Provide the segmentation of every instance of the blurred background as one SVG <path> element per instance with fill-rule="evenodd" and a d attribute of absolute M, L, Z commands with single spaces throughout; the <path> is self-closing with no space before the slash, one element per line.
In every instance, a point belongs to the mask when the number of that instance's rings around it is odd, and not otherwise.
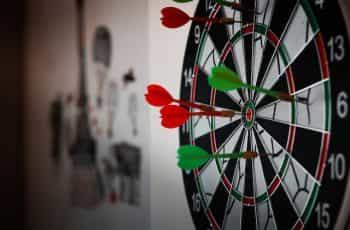
<path fill-rule="evenodd" d="M 168 86 L 173 95 L 178 95 L 183 57 L 189 24 L 174 33 L 162 29 L 159 22 L 159 10 L 172 2 L 156 0 L 141 1 L 113 0 L 85 1 L 82 19 L 84 30 L 83 42 L 85 47 L 86 72 L 82 81 L 79 58 L 79 14 L 74 0 L 19 0 L 3 2 L 1 9 L 1 66 L 2 70 L 1 99 L 1 141 L 3 149 L 1 162 L 1 214 L 3 225 L 15 229 L 127 229 L 189 229 L 193 226 L 188 209 L 180 170 L 176 168 L 174 150 L 178 145 L 178 131 L 169 132 L 160 127 L 157 111 L 148 109 L 142 97 L 148 82 L 155 82 Z M 78 121 L 83 119 L 73 107 L 86 96 L 93 99 L 83 107 L 89 118 L 88 132 L 95 142 L 88 159 L 79 156 L 79 150 L 72 147 L 76 142 Z M 191 15 L 194 11 L 195 2 L 186 5 L 182 8 Z M 350 3 L 344 0 L 344 12 L 350 14 Z M 85 196 L 80 195 L 81 190 L 88 191 Z"/>

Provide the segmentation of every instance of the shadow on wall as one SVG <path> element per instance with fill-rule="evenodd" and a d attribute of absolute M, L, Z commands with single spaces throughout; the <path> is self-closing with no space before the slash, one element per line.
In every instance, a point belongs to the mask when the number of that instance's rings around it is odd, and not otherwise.
<path fill-rule="evenodd" d="M 1 28 L 1 43 L 0 48 L 1 52 L 0 59 L 1 73 L 3 77 L 0 88 L 1 108 L 1 132 L 0 136 L 2 149 L 2 154 L 0 166 L 1 168 L 1 181 L 3 181 L 1 188 L 2 204 L 1 214 L 2 222 L 2 227 L 8 227 L 19 229 L 24 227 L 24 197 L 23 174 L 22 135 L 22 102 L 21 104 L 23 82 L 21 77 L 23 68 L 22 61 L 22 48 L 23 20 L 23 1 L 10 1 L 3 3 L 0 14 Z"/>

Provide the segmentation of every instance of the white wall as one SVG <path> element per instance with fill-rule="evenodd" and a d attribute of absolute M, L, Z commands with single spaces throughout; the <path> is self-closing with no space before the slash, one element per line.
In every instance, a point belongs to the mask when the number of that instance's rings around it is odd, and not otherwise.
<path fill-rule="evenodd" d="M 89 79 L 95 72 L 93 68 L 91 49 L 93 33 L 96 27 L 101 24 L 108 26 L 112 32 L 113 44 L 113 52 L 111 76 L 114 80 L 121 82 L 121 77 L 131 66 L 134 70 L 137 80 L 139 108 L 139 137 L 136 142 L 143 147 L 142 158 L 142 164 L 141 207 L 132 207 L 121 204 L 113 205 L 106 203 L 94 210 L 87 211 L 71 208 L 69 197 L 69 177 L 71 170 L 70 161 L 66 153 L 62 163 L 63 168 L 55 169 L 50 157 L 50 135 L 48 114 L 49 104 L 59 91 L 66 94 L 77 90 L 78 76 L 77 26 L 76 19 L 75 1 L 71 0 L 50 1 L 46 0 L 32 0 L 28 5 L 26 22 L 25 43 L 25 54 L 26 58 L 25 67 L 25 147 L 26 161 L 25 168 L 27 196 L 28 224 L 31 229 L 61 229 L 105 229 L 148 229 L 149 223 L 149 155 L 148 148 L 149 142 L 148 107 L 143 103 L 143 91 L 149 78 L 148 71 L 148 5 L 147 1 L 109 0 L 86 0 L 86 19 L 88 71 Z M 123 119 L 127 119 L 125 114 L 120 122 L 119 131 L 124 133 Z M 119 139 L 130 139 L 126 133 Z"/>
<path fill-rule="evenodd" d="M 152 229 L 175 229 L 194 229 L 193 225 L 188 207 L 181 173 L 176 164 L 176 151 L 179 145 L 178 130 L 168 130 L 161 127 L 160 122 L 158 109 L 152 108 L 150 113 L 151 121 L 151 140 L 150 147 L 152 163 L 151 174 L 151 205 L 152 215 L 151 217 Z M 151 0 L 149 5 L 150 41 L 150 83 L 157 83 L 166 87 L 174 97 L 178 97 L 180 93 L 180 81 L 182 74 L 182 66 L 186 43 L 190 24 L 175 30 L 170 30 L 163 27 L 160 22 L 160 11 L 163 7 L 170 6 L 175 6 L 179 7 L 191 15 L 194 13 L 196 1 L 189 3 L 179 5 L 170 0 Z"/>

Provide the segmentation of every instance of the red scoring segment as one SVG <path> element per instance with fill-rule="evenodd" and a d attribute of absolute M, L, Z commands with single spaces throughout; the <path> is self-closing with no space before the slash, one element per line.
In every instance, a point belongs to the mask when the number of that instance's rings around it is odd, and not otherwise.
<path fill-rule="evenodd" d="M 249 122 L 251 122 L 253 118 L 253 111 L 250 107 L 248 110 L 247 108 L 246 115 L 246 120 Z"/>

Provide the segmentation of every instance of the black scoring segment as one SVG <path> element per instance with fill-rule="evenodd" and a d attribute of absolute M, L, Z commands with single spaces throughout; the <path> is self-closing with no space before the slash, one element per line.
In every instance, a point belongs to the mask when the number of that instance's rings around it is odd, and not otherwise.
<path fill-rule="evenodd" d="M 296 159 L 309 173 L 315 177 L 317 167 L 321 148 L 322 138 L 322 133 L 316 132 L 317 131 L 308 130 L 301 128 L 297 128 L 296 132 L 295 141 L 292 157 Z"/>
<path fill-rule="evenodd" d="M 212 90 L 208 83 L 208 75 L 203 70 L 199 68 L 197 78 L 197 84 L 196 88 L 195 101 L 203 104 L 210 105 L 211 90 Z"/>
<path fill-rule="evenodd" d="M 261 118 L 256 118 L 256 120 L 275 140 L 284 148 L 286 148 L 288 139 L 289 131 L 290 126 L 289 125 L 276 122 Z"/>

